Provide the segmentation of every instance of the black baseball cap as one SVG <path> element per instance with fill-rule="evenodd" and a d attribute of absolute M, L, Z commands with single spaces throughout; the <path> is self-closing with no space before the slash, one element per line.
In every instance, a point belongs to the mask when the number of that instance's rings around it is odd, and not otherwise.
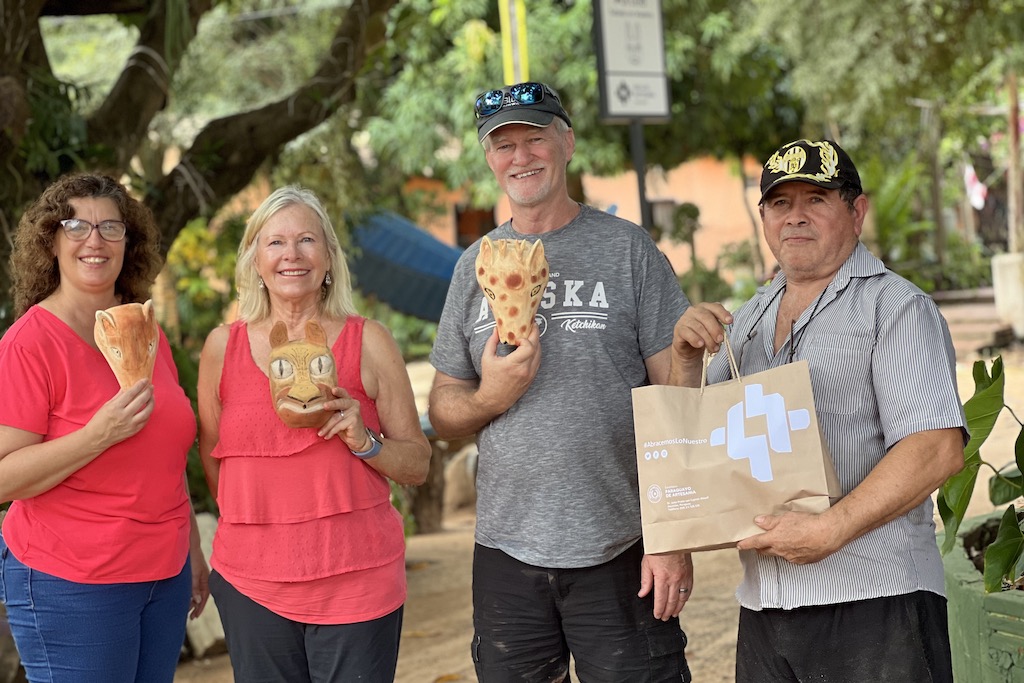
<path fill-rule="evenodd" d="M 563 107 L 556 91 L 546 84 L 537 82 L 526 82 L 485 91 L 476 98 L 474 108 L 479 141 L 483 141 L 487 135 L 502 126 L 516 123 L 542 127 L 550 125 L 556 116 L 562 119 L 571 128 L 571 120 Z"/>
<path fill-rule="evenodd" d="M 816 141 L 801 139 L 783 145 L 768 159 L 763 168 L 760 184 L 761 194 L 760 204 L 771 189 L 783 183 L 793 181 L 803 182 L 827 189 L 840 189 L 848 186 L 862 192 L 861 181 L 857 170 L 852 160 L 836 142 L 828 140 Z"/>

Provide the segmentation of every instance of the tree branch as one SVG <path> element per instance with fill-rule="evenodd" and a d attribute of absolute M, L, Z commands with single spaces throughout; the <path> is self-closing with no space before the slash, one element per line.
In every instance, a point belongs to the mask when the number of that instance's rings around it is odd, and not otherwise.
<path fill-rule="evenodd" d="M 90 144 L 112 153 L 114 167 L 125 169 L 138 148 L 153 119 L 166 105 L 170 83 L 180 62 L 181 53 L 194 36 L 201 16 L 211 8 L 213 0 L 189 0 L 188 5 L 188 34 L 174 37 L 168 35 L 167 3 L 179 0 L 157 0 L 152 5 L 140 29 L 139 39 L 117 81 L 102 104 L 86 123 Z M 168 39 L 178 38 L 175 49 L 168 50 Z"/>
<path fill-rule="evenodd" d="M 131 14 L 145 12 L 150 3 L 139 0 L 111 0 L 82 2 L 82 0 L 46 0 L 42 10 L 42 15 L 49 16 L 79 16 L 105 14 Z"/>
<path fill-rule="evenodd" d="M 317 126 L 354 99 L 356 79 L 378 34 L 371 32 L 371 27 L 381 26 L 385 15 L 397 0 L 354 0 L 334 37 L 329 53 L 310 80 L 288 97 L 255 110 L 240 113 L 213 121 L 201 131 L 176 168 L 153 188 L 147 200 L 163 232 L 163 248 L 165 252 L 183 226 L 197 215 L 212 215 L 223 203 L 248 184 L 261 164 L 280 150 L 286 143 Z"/>

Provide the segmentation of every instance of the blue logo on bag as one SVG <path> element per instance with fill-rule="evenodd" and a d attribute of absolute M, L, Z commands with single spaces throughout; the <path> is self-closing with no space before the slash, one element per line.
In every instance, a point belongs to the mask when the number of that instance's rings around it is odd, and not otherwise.
<path fill-rule="evenodd" d="M 762 384 L 746 385 L 744 401 L 734 405 L 728 410 L 726 426 L 713 429 L 709 441 L 711 446 L 726 445 L 728 456 L 734 460 L 749 459 L 752 476 L 758 481 L 765 482 L 773 480 L 769 448 L 776 453 L 792 453 L 791 432 L 807 429 L 810 425 L 810 411 L 805 409 L 787 411 L 784 398 L 778 393 L 764 395 Z M 767 424 L 767 434 L 746 435 L 744 427 L 745 418 L 765 416 Z"/>

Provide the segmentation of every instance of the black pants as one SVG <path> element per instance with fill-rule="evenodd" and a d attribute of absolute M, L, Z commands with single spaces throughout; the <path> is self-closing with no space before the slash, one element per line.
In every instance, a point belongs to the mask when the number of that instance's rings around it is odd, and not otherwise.
<path fill-rule="evenodd" d="M 236 683 L 349 683 L 356 681 L 367 683 L 392 683 L 395 675 L 402 622 L 403 607 L 381 618 L 366 622 L 336 625 L 319 625 L 296 622 L 274 613 L 240 593 L 216 572 L 210 576 L 210 587 L 220 613 Z"/>
<path fill-rule="evenodd" d="M 570 652 L 574 659 L 576 674 L 581 683 L 677 683 L 691 681 L 685 657 L 686 638 L 676 617 L 664 622 L 653 617 L 653 592 L 643 599 L 636 597 L 640 587 L 641 545 L 640 541 L 616 558 L 599 566 L 576 569 L 548 569 L 525 564 L 498 550 L 476 545 L 473 570 L 474 638 L 471 651 L 480 683 L 568 683 Z"/>
<path fill-rule="evenodd" d="M 945 598 L 930 592 L 920 591 L 899 596 L 788 610 L 773 609 L 760 611 L 741 609 L 736 664 L 736 683 L 816 682 L 841 683 L 889 682 L 897 683 L 953 683 Z"/>

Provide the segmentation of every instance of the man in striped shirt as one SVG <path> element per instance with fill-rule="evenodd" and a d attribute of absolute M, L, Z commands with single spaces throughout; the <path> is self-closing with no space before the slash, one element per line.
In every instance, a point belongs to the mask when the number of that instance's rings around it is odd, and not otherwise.
<path fill-rule="evenodd" d="M 765 531 L 738 543 L 745 576 L 736 594 L 741 604 L 736 671 L 737 683 L 783 681 L 952 681 L 942 565 L 936 543 L 930 494 L 964 465 L 965 421 L 956 385 L 954 353 L 946 324 L 929 296 L 887 268 L 858 241 L 869 204 L 853 161 L 835 142 L 799 140 L 783 146 L 766 163 L 762 172 L 760 210 L 765 238 L 782 270 L 733 316 L 718 303 L 690 307 L 676 325 L 669 384 L 699 386 L 704 348 L 718 351 L 726 324 L 744 376 L 800 359 L 808 360 L 818 417 L 845 495 L 826 512 L 758 516 L 754 522 Z M 729 379 L 728 362 L 716 356 L 708 370 L 708 383 Z"/>

